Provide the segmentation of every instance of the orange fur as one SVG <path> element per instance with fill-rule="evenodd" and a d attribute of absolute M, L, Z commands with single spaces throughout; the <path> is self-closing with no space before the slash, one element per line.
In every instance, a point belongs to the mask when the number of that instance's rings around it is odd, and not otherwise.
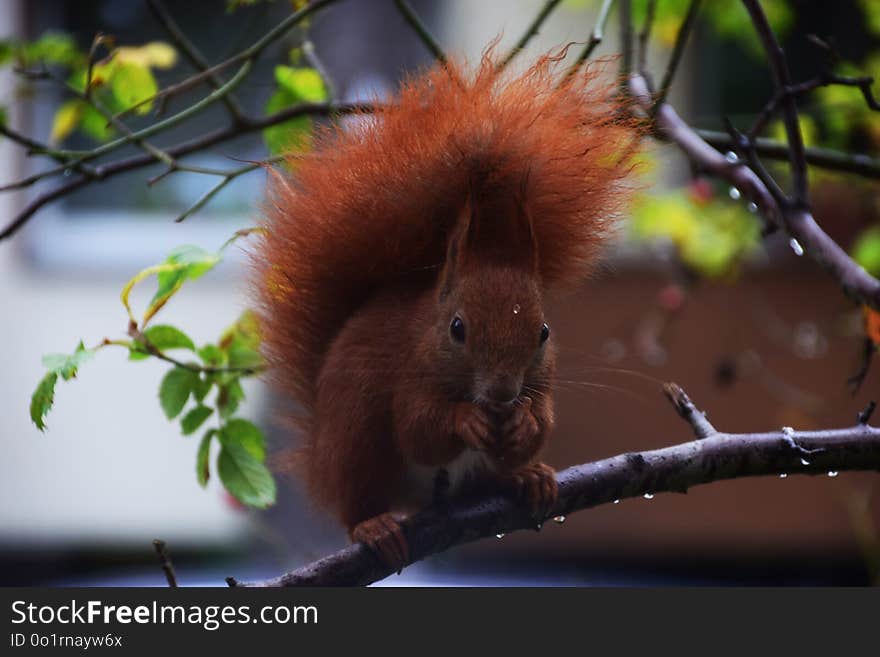
<path fill-rule="evenodd" d="M 553 69 L 559 57 L 546 56 L 523 74 L 498 73 L 491 55 L 472 73 L 454 63 L 405 81 L 397 97 L 373 113 L 319 133 L 313 152 L 291 163 L 292 174 L 275 174 L 267 211 L 267 233 L 254 256 L 267 356 L 281 388 L 298 402 L 306 438 L 307 475 L 313 495 L 336 511 L 348 527 L 387 511 L 409 462 L 444 465 L 465 449 L 455 431 L 469 418 L 448 404 L 474 396 L 473 381 L 488 367 L 520 369 L 537 396 L 532 411 L 543 437 L 522 453 L 522 463 L 532 463 L 552 420 L 547 374 L 552 371 L 552 354 L 532 363 L 532 347 L 507 350 L 501 338 L 528 342 L 542 320 L 541 291 L 581 281 L 595 263 L 597 250 L 629 198 L 629 154 L 639 134 L 631 120 L 623 119 L 614 84 L 599 82 L 596 67 L 561 82 Z M 471 315 L 486 318 L 489 343 L 506 356 L 489 359 L 471 353 L 468 368 L 436 353 L 446 348 L 449 309 L 436 301 L 449 246 L 465 207 L 473 209 L 470 261 L 454 273 L 460 287 L 470 288 L 452 296 L 461 304 L 522 303 L 527 329 L 493 323 L 491 308 L 471 308 Z M 505 237 L 515 233 L 514 214 L 527 217 L 530 242 Z M 533 247 L 537 252 L 524 260 L 522 251 Z M 449 382 L 457 376 L 469 381 L 458 386 Z M 417 441 L 417 429 L 430 435 Z M 411 393 L 400 393 L 403 380 Z M 401 394 L 408 403 L 397 409 Z"/>

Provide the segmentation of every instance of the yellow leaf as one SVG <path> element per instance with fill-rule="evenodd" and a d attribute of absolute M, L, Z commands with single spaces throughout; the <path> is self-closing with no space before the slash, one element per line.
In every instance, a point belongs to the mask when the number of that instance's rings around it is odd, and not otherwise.
<path fill-rule="evenodd" d="M 149 64 L 154 67 L 162 69 L 167 69 L 173 67 L 177 61 L 177 52 L 173 47 L 164 42 L 155 41 L 147 44 L 142 47 L 146 52 Z"/>
<path fill-rule="evenodd" d="M 165 69 L 173 67 L 177 60 L 177 52 L 173 47 L 164 42 L 154 41 L 141 46 L 124 46 L 117 48 L 114 52 L 114 58 L 118 61 L 137 65 L 143 67 L 151 67 Z"/>
<path fill-rule="evenodd" d="M 50 142 L 55 145 L 66 138 L 79 124 L 83 113 L 84 107 L 81 101 L 77 100 L 72 100 L 63 104 L 56 112 L 53 121 L 50 137 Z"/>

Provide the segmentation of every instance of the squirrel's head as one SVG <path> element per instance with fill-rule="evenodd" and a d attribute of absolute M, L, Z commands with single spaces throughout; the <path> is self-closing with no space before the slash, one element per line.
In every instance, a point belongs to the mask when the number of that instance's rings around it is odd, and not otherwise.
<path fill-rule="evenodd" d="M 530 219 L 521 204 L 515 203 L 477 210 L 468 202 L 457 223 L 448 243 L 446 260 L 437 285 L 437 310 L 435 332 L 442 374 L 463 394 L 478 403 L 493 404 L 513 403 L 521 394 L 529 395 L 529 384 L 545 373 L 552 358 L 551 330 L 544 315 L 536 244 Z"/>

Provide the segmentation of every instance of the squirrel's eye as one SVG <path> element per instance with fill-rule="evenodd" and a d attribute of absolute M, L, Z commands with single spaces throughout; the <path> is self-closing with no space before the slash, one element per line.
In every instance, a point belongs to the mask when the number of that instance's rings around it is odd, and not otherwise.
<path fill-rule="evenodd" d="M 544 323 L 541 329 L 540 340 L 541 344 L 545 343 L 548 339 L 550 334 L 550 329 L 548 324 Z"/>
<path fill-rule="evenodd" d="M 460 317 L 456 316 L 452 321 L 450 327 L 450 334 L 453 340 L 460 343 L 463 343 L 465 339 L 465 329 L 464 324 Z"/>

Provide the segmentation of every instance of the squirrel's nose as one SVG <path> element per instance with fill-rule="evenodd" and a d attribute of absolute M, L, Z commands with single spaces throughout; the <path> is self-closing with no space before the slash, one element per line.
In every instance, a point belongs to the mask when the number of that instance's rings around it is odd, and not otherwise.
<path fill-rule="evenodd" d="M 498 379 L 491 384 L 486 392 L 487 396 L 492 402 L 501 403 L 512 403 L 519 396 L 520 390 L 519 382 L 513 377 L 504 377 Z"/>

